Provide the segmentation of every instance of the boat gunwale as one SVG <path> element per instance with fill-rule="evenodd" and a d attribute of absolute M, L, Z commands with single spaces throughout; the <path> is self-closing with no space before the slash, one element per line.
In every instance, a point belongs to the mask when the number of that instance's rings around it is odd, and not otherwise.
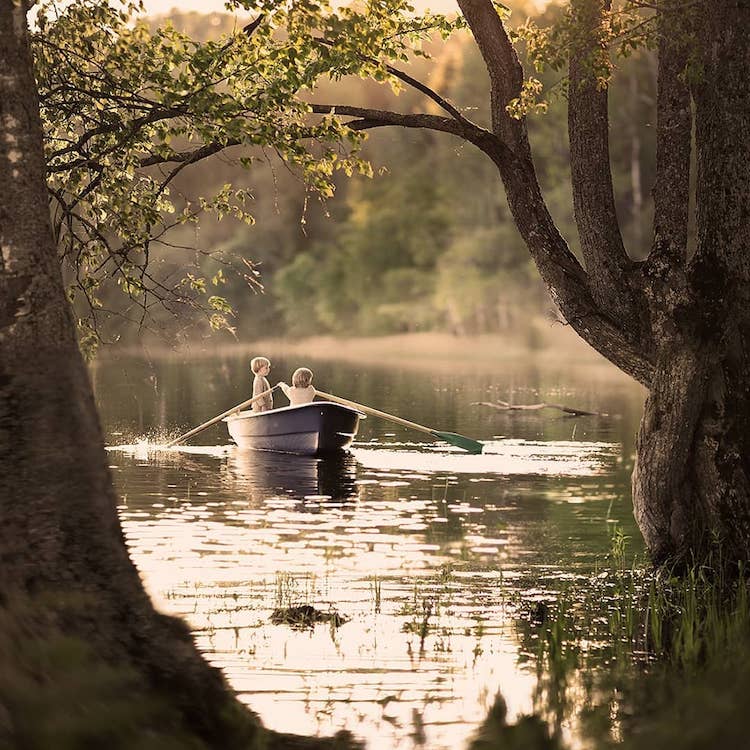
<path fill-rule="evenodd" d="M 287 413 L 312 407 L 317 407 L 323 405 L 334 406 L 338 408 L 358 415 L 360 419 L 365 419 L 367 415 L 357 410 L 331 401 L 314 401 L 308 403 L 276 408 L 261 412 L 254 412 L 250 410 L 244 410 L 226 417 L 221 421 L 226 422 L 269 416 L 281 413 Z"/>

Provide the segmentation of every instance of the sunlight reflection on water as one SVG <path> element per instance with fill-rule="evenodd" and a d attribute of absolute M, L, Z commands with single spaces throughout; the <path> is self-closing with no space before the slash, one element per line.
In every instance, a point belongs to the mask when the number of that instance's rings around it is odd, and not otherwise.
<path fill-rule="evenodd" d="M 427 446 L 428 450 L 416 451 L 396 444 L 395 449 L 375 449 L 355 446 L 352 452 L 359 463 L 368 468 L 394 470 L 418 470 L 422 472 L 447 472 L 476 474 L 588 476 L 605 471 L 618 454 L 620 448 L 618 444 L 556 441 L 539 442 L 509 439 L 485 442 L 484 452 L 479 455 L 470 455 L 458 449 L 447 449 L 442 446 Z"/>
<path fill-rule="evenodd" d="M 326 460 L 238 450 L 232 446 L 193 446 L 170 449 L 143 440 L 110 448 L 110 457 L 122 500 L 120 512 L 129 546 L 151 595 L 164 610 L 186 616 L 206 657 L 223 669 L 233 687 L 271 728 L 306 734 L 330 734 L 345 727 L 367 740 L 369 748 L 453 748 L 466 742 L 501 690 L 507 702 L 511 719 L 532 709 L 536 676 L 519 662 L 519 638 L 515 624 L 532 595 L 524 583 L 532 570 L 549 566 L 553 578 L 564 550 L 566 569 L 590 565 L 606 537 L 606 521 L 618 489 L 611 483 L 621 449 L 616 443 L 498 440 L 488 443 L 489 453 L 475 456 L 437 446 L 372 442 L 356 446 L 352 453 Z M 303 631 L 269 622 L 275 607 L 309 603 L 323 612 L 336 610 L 351 620 L 336 629 L 325 623 Z"/>

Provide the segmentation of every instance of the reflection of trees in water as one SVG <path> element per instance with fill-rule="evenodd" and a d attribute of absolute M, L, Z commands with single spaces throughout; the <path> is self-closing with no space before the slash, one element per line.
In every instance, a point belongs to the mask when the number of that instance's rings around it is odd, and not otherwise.
<path fill-rule="evenodd" d="M 248 490 L 255 500 L 261 504 L 266 497 L 280 494 L 299 499 L 312 496 L 325 496 L 338 502 L 356 495 L 356 461 L 350 454 L 344 453 L 322 457 L 314 457 L 250 450 L 236 450 L 229 458 L 227 464 L 228 475 L 238 487 Z"/>
<path fill-rule="evenodd" d="M 188 521 L 194 518 L 191 514 L 196 510 L 202 519 L 220 523 L 231 523 L 231 517 L 226 515 L 226 510 L 231 507 L 232 496 L 225 491 L 226 459 L 220 452 L 212 455 L 178 452 L 156 451 L 148 454 L 147 462 L 141 456 L 124 454 L 116 459 L 114 480 L 118 492 L 124 500 L 127 511 L 145 513 L 153 520 L 172 518 Z"/>
<path fill-rule="evenodd" d="M 468 534 L 505 541 L 503 566 L 552 565 L 556 570 L 565 565 L 577 570 L 591 568 L 609 549 L 611 531 L 615 524 L 630 538 L 630 545 L 637 553 L 642 545 L 634 523 L 629 497 L 624 496 L 619 482 L 614 485 L 611 475 L 580 478 L 518 475 L 485 477 L 486 481 L 476 482 L 474 476 L 466 475 L 447 483 L 436 476 L 431 483 L 433 504 L 437 515 L 445 519 L 442 523 L 430 525 L 425 532 L 425 542 L 435 544 L 461 543 Z M 482 509 L 481 513 L 461 512 L 461 504 Z M 409 489 L 410 493 L 426 491 L 416 484 Z M 380 489 L 375 485 L 367 493 L 376 496 Z"/>
<path fill-rule="evenodd" d="M 631 501 L 625 483 L 609 474 L 575 479 L 563 477 L 536 477 L 514 478 L 508 485 L 502 510 L 486 514 L 488 526 L 496 517 L 509 532 L 511 548 L 524 551 L 534 550 L 535 563 L 559 565 L 564 561 L 573 569 L 590 568 L 609 548 L 612 529 L 616 526 L 623 529 L 630 541 L 630 546 L 636 551 L 641 549 L 642 543 L 633 518 Z"/>
<path fill-rule="evenodd" d="M 504 556 L 503 568 L 527 564 L 569 565 L 578 570 L 588 570 L 608 549 L 613 520 L 631 539 L 629 546 L 638 552 L 641 546 L 620 477 L 609 474 L 582 478 L 529 476 L 487 476 L 478 481 L 476 476 L 432 474 L 415 478 L 405 471 L 376 471 L 361 467 L 350 453 L 318 458 L 259 451 L 242 451 L 229 446 L 204 449 L 208 452 L 158 451 L 143 457 L 126 457 L 116 475 L 119 489 L 128 495 L 128 504 L 146 509 L 154 503 L 154 487 L 162 490 L 158 497 L 177 496 L 181 505 L 204 505 L 209 498 L 212 502 L 205 510 L 216 520 L 231 523 L 232 514 L 225 513 L 239 499 L 245 500 L 253 507 L 262 509 L 274 498 L 296 499 L 305 512 L 325 510 L 326 504 L 358 498 L 362 508 L 388 501 L 397 513 L 404 496 L 403 513 L 417 513 L 427 525 L 423 532 L 425 543 L 454 548 L 463 545 L 467 535 L 502 541 Z M 467 546 L 482 546 L 479 538 L 466 543 L 466 559 L 473 557 Z M 315 503 L 300 502 L 311 495 L 320 499 Z M 392 486 L 389 480 L 403 482 L 405 486 Z M 356 484 L 358 477 L 372 483 Z M 432 523 L 434 516 L 444 521 Z"/>

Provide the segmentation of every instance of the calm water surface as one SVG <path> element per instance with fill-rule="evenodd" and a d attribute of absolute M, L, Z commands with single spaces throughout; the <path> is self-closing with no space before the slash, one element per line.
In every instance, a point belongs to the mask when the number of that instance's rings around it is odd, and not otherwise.
<path fill-rule="evenodd" d="M 275 360 L 271 380 L 286 379 L 298 364 L 311 365 L 318 387 L 437 428 L 462 433 L 486 442 L 485 455 L 471 456 L 385 422 L 366 418 L 351 454 L 323 460 L 237 450 L 221 425 L 211 428 L 180 449 L 158 450 L 158 444 L 249 397 L 248 354 L 202 359 L 118 357 L 99 361 L 92 372 L 120 500 L 120 513 L 131 552 L 150 593 L 163 610 L 185 616 L 208 659 L 223 670 L 238 695 L 272 728 L 306 734 L 329 734 L 345 727 L 367 740 L 368 748 L 454 748 L 466 746 L 500 691 L 507 703 L 511 720 L 533 710 L 539 684 L 528 625 L 538 607 L 606 564 L 614 527 L 629 535 L 631 552 L 640 553 L 640 538 L 633 522 L 629 490 L 632 446 L 642 401 L 641 389 L 601 367 L 502 362 L 470 375 L 349 366 L 327 361 Z M 273 609 L 305 603 L 349 619 L 337 629 L 323 623 L 302 631 L 269 622 Z M 502 413 L 472 403 L 495 400 L 565 403 L 608 416 L 570 418 L 553 411 L 523 415 Z M 570 745 L 585 745 L 571 720 L 561 728 Z"/>

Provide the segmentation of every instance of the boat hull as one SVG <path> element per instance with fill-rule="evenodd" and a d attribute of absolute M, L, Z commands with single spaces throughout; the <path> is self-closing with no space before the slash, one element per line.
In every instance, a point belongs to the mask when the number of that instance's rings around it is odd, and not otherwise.
<path fill-rule="evenodd" d="M 225 418 L 229 434 L 239 447 L 303 455 L 324 455 L 338 452 L 348 448 L 357 432 L 360 416 L 359 412 L 331 402 L 320 401 L 258 413 L 246 411 Z"/>

